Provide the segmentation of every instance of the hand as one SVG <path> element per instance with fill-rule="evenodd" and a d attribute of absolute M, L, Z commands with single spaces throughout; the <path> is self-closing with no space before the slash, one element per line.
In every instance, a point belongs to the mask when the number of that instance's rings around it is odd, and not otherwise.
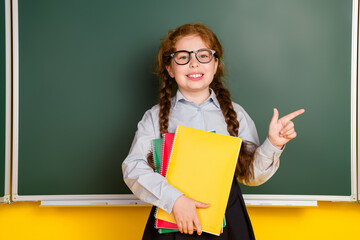
<path fill-rule="evenodd" d="M 202 231 L 200 221 L 197 213 L 196 208 L 206 208 L 210 206 L 211 205 L 200 202 L 194 200 L 185 196 L 186 195 L 182 195 L 178 198 L 177 198 L 175 202 L 173 207 L 173 211 L 178 228 L 181 233 L 186 233 L 193 234 L 194 226 L 194 224 L 198 235 L 201 235 Z"/>
<path fill-rule="evenodd" d="M 296 137 L 296 133 L 294 128 L 294 124 L 291 120 L 298 116 L 299 115 L 305 112 L 305 110 L 303 109 L 298 110 L 287 115 L 279 119 L 279 113 L 278 111 L 275 107 L 274 110 L 273 116 L 269 126 L 269 130 L 268 137 L 270 141 L 273 145 L 279 149 L 280 149 L 288 142 L 292 139 Z"/>

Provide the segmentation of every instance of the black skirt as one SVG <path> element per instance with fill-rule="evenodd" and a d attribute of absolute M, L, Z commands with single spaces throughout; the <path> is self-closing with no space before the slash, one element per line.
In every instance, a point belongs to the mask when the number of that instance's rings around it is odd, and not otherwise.
<path fill-rule="evenodd" d="M 214 239 L 219 240 L 251 240 L 255 239 L 252 227 L 246 208 L 239 185 L 235 178 L 234 179 L 232 185 L 225 215 L 226 223 L 226 227 L 224 227 L 223 232 L 220 236 L 217 236 L 203 232 L 199 237 L 195 231 L 193 235 L 185 234 L 181 234 L 180 232 L 172 233 L 167 233 L 159 234 L 157 229 L 155 227 L 155 219 L 154 215 L 155 211 L 155 207 L 152 208 L 147 224 L 145 228 L 142 240 L 189 240 L 194 239 L 199 240 L 201 239 L 206 240 L 210 240 Z"/>

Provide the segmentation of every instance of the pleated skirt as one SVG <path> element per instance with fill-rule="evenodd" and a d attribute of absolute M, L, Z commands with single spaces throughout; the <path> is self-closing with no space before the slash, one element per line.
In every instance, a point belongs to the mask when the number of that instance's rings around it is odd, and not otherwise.
<path fill-rule="evenodd" d="M 158 231 L 155 227 L 155 216 L 154 218 L 155 211 L 155 207 L 153 207 L 149 216 L 144 232 L 142 240 L 211 240 L 251 240 L 255 239 L 252 227 L 238 182 L 234 178 L 231 189 L 225 215 L 226 223 L 226 227 L 224 227 L 223 232 L 220 236 L 217 236 L 203 232 L 199 237 L 195 231 L 193 235 L 183 234 L 179 232 L 173 233 L 167 233 L 159 234 Z"/>

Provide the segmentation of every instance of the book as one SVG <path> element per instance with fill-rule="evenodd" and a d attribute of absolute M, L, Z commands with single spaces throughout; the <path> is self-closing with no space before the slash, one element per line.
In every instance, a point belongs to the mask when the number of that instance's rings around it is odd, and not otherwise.
<path fill-rule="evenodd" d="M 160 174 L 165 177 L 167 170 L 171 151 L 173 142 L 174 140 L 175 133 L 164 133 L 163 136 L 162 141 L 162 145 L 160 145 L 160 143 L 159 139 L 154 139 L 156 146 L 153 150 L 154 151 L 160 151 L 160 150 L 159 146 L 163 146 L 161 148 L 161 154 L 157 153 L 155 153 L 154 157 L 157 157 L 161 159 L 160 162 Z M 155 218 L 155 226 L 159 231 L 159 233 L 162 233 L 177 232 L 179 231 L 178 227 L 176 223 L 169 222 Z M 226 223 L 224 217 L 223 226 L 224 228 L 226 224 Z"/>
<path fill-rule="evenodd" d="M 153 139 L 152 145 L 153 147 L 153 162 L 157 172 L 161 174 L 162 176 L 166 176 L 167 168 L 172 146 L 175 133 L 164 133 L 162 139 Z M 175 232 L 179 231 L 176 223 L 167 222 L 159 219 L 155 219 L 155 228 L 157 228 L 160 234 L 164 233 Z M 225 216 L 224 218 L 221 233 L 223 232 L 223 229 L 226 225 Z M 216 131 L 210 131 L 214 133 Z"/>
<path fill-rule="evenodd" d="M 160 174 L 165 177 L 167 172 L 168 167 L 168 163 L 170 156 L 175 133 L 164 133 L 163 136 L 162 144 L 161 161 L 161 167 Z"/>
<path fill-rule="evenodd" d="M 155 167 L 155 171 L 159 173 L 163 176 L 165 177 L 166 173 L 167 165 L 168 160 L 171 149 L 172 148 L 167 145 L 172 145 L 173 137 L 174 139 L 174 135 L 173 133 L 167 137 L 165 136 L 170 133 L 166 133 L 166 135 L 164 133 L 163 138 L 164 139 L 153 139 L 152 141 L 153 157 L 153 162 Z M 173 223 L 168 222 L 161 220 L 155 219 L 155 228 L 159 228 L 159 233 L 179 232 L 177 225 Z M 166 154 L 167 157 L 164 158 L 165 154 L 164 153 L 164 149 L 165 147 L 170 149 Z M 172 142 L 165 143 L 165 139 L 167 139 L 171 141 Z"/>
<path fill-rule="evenodd" d="M 153 163 L 155 167 L 155 171 L 158 173 L 160 173 L 161 165 L 161 160 L 162 142 L 163 142 L 162 139 L 153 139 L 152 142 L 152 149 L 153 159 Z"/>
<path fill-rule="evenodd" d="M 241 140 L 240 138 L 223 135 L 182 126 L 178 126 L 175 135 L 166 175 L 168 182 L 181 191 L 187 196 L 195 200 L 206 203 L 210 203 L 210 207 L 206 209 L 197 209 L 203 231 L 216 235 L 220 235 L 228 198 L 241 145 Z M 174 214 L 169 214 L 158 207 L 155 218 L 165 221 L 175 223 Z"/>

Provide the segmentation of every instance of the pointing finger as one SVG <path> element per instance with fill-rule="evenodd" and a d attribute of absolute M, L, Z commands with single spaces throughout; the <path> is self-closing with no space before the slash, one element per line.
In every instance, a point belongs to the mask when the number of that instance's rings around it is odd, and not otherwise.
<path fill-rule="evenodd" d="M 300 115 L 306 111 L 303 109 L 299 109 L 301 110 L 298 110 L 287 115 L 281 118 L 284 119 L 282 120 L 289 121 Z"/>

